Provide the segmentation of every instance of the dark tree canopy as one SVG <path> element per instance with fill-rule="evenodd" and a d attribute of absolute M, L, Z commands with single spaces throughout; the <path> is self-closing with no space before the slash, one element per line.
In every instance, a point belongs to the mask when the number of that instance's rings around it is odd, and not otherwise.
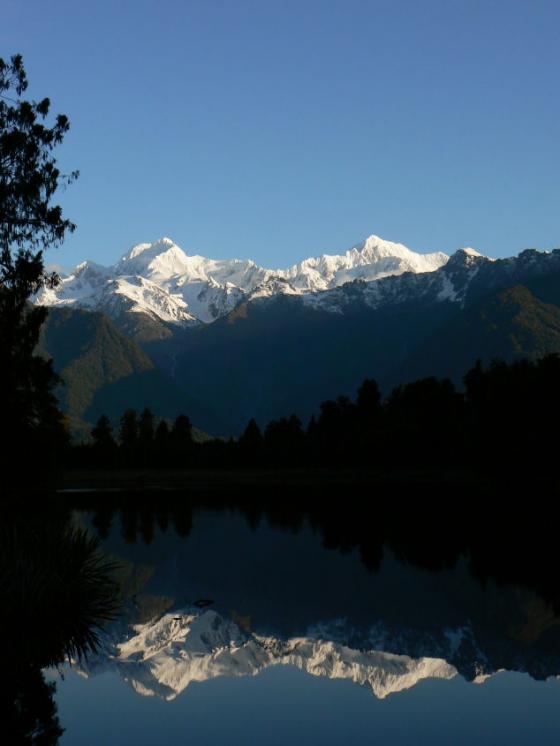
<path fill-rule="evenodd" d="M 189 418 L 185 415 L 179 415 L 175 420 L 171 432 L 171 436 L 174 442 L 178 444 L 190 444 L 192 441 L 192 426 Z"/>
<path fill-rule="evenodd" d="M 0 58 L 0 386 L 6 402 L 3 414 L 10 436 L 10 452 L 5 454 L 10 465 L 20 452 L 40 454 L 44 460 L 54 453 L 56 443 L 63 438 L 62 418 L 52 391 L 58 380 L 50 362 L 35 354 L 41 328 L 47 314 L 47 309 L 31 305 L 30 300 L 44 283 L 56 283 L 56 276 L 45 277 L 43 259 L 43 250 L 61 242 L 66 234 L 76 227 L 62 216 L 62 208 L 52 202 L 57 189 L 73 180 L 78 173 L 63 176 L 57 168 L 53 150 L 61 143 L 69 127 L 67 117 L 59 115 L 51 126 L 46 123 L 50 107 L 49 99 L 30 101 L 22 98 L 28 83 L 21 56 L 15 55 L 7 62 Z"/>
<path fill-rule="evenodd" d="M 243 434 L 242 435 L 239 440 L 240 446 L 249 450 L 253 450 L 262 448 L 263 442 L 263 437 L 260 429 L 255 419 L 251 418 L 248 423 Z"/>
<path fill-rule="evenodd" d="M 114 443 L 112 435 L 112 427 L 110 422 L 106 415 L 102 415 L 97 422 L 94 428 L 92 428 L 91 433 L 94 444 L 101 446 L 105 446 Z"/>
<path fill-rule="evenodd" d="M 376 416 L 380 413 L 381 407 L 381 394 L 377 382 L 373 379 L 366 379 L 359 388 L 356 402 L 361 414 L 365 416 Z"/>
<path fill-rule="evenodd" d="M 70 126 L 67 117 L 59 114 L 51 128 L 44 124 L 51 108 L 48 97 L 38 102 L 25 100 L 21 98 L 27 87 L 27 79 L 21 55 L 15 55 L 7 62 L 0 58 L 0 242 L 2 247 L 0 280 L 8 282 L 17 262 L 17 252 L 41 252 L 49 246 L 62 242 L 67 231 L 74 231 L 75 225 L 62 217 L 62 207 L 50 203 L 58 188 L 76 178 L 77 171 L 65 177 L 59 172 L 52 152 L 61 143 Z"/>
<path fill-rule="evenodd" d="M 94 448 L 98 462 L 106 466 L 110 466 L 114 464 L 117 449 L 117 445 L 113 436 L 113 428 L 109 419 L 103 414 L 92 429 L 91 434 Z"/>
<path fill-rule="evenodd" d="M 151 444 L 154 438 L 154 416 L 152 412 L 149 408 L 145 408 L 142 413 L 139 420 L 139 438 L 144 446 Z"/>
<path fill-rule="evenodd" d="M 121 418 L 119 435 L 121 444 L 125 447 L 133 447 L 136 443 L 139 435 L 137 414 L 137 412 L 131 409 L 126 410 Z"/>
<path fill-rule="evenodd" d="M 166 445 L 169 439 L 169 428 L 166 421 L 162 419 L 159 423 L 155 431 L 154 439 L 157 446 L 162 447 Z"/>

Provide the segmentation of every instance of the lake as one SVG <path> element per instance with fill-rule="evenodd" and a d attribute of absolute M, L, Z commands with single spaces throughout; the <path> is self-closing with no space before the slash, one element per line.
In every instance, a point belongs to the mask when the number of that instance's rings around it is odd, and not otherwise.
<path fill-rule="evenodd" d="M 523 543 L 510 527 L 498 538 L 488 527 L 473 541 L 471 527 L 481 520 L 463 520 L 465 531 L 458 531 L 451 514 L 402 511 L 372 510 L 356 513 L 349 507 L 330 510 L 234 503 L 209 508 L 205 501 L 170 508 L 157 501 L 109 508 L 101 499 L 96 508 L 73 514 L 73 522 L 102 537 L 100 551 L 116 563 L 120 595 L 118 616 L 105 628 L 98 653 L 48 671 L 48 679 L 56 683 L 55 697 L 64 745 L 186 743 L 351 744 L 554 744 L 560 737 L 560 625 L 550 554 L 526 554 L 529 527 Z"/>

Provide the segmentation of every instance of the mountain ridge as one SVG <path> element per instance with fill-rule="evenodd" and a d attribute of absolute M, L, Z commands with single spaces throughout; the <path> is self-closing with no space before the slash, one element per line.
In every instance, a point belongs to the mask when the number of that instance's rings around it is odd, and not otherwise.
<path fill-rule="evenodd" d="M 71 430 L 76 437 L 88 439 L 90 426 L 104 413 L 117 423 L 125 408 L 141 410 L 150 406 L 156 416 L 172 418 L 186 411 L 196 418 L 198 412 L 196 403 L 183 391 L 179 390 L 162 371 L 158 370 L 148 355 L 134 340 L 130 339 L 103 313 L 67 307 L 51 309 L 42 329 L 37 353 L 53 359 L 54 367 L 62 379 L 56 393 L 62 409 L 69 419 Z"/>
<path fill-rule="evenodd" d="M 293 412 L 306 423 L 320 402 L 341 395 L 353 397 L 364 378 L 375 377 L 384 393 L 420 375 L 451 375 L 459 386 L 463 376 L 479 357 L 488 362 L 499 355 L 510 362 L 523 355 L 535 359 L 545 353 L 560 352 L 556 304 L 560 304 L 560 250 L 547 253 L 528 250 L 513 258 L 493 260 L 465 251 L 456 252 L 442 268 L 428 273 L 406 273 L 369 282 L 358 280 L 315 294 L 264 297 L 241 303 L 233 312 L 209 325 L 185 330 L 173 340 L 150 343 L 145 347 L 156 364 L 171 373 L 171 361 L 176 382 L 200 401 L 212 401 L 221 413 L 220 421 L 205 424 L 207 431 L 239 434 L 251 416 L 261 424 Z M 524 287 L 534 300 L 518 291 L 504 304 L 497 296 L 513 287 Z M 228 360 L 227 376 L 218 364 L 220 360 Z M 497 333 L 489 334 L 491 324 L 497 325 Z M 486 304 L 477 317 L 476 306 Z M 409 366 L 411 360 L 423 365 Z"/>
<path fill-rule="evenodd" d="M 157 696 L 171 702 L 193 682 L 202 682 L 220 676 L 254 676 L 266 668 L 277 665 L 292 665 L 312 675 L 336 679 L 347 679 L 368 688 L 378 700 L 412 687 L 425 678 L 453 679 L 458 673 L 457 669 L 442 659 L 423 656 L 417 658 L 373 649 L 355 649 L 341 642 L 309 636 L 286 639 L 260 635 L 242 628 L 233 621 L 212 610 L 202 611 L 186 607 L 163 615 L 154 621 L 134 626 L 124 640 L 116 636 L 96 658 L 81 666 L 82 675 L 94 675 L 109 669 L 116 669 L 120 676 L 138 693 L 144 696 Z"/>
<path fill-rule="evenodd" d="M 292 277 L 270 276 L 263 287 L 263 271 L 255 263 L 233 260 L 226 264 L 196 256 L 187 257 L 170 239 L 135 246 L 121 261 L 118 271 L 83 262 L 57 295 L 58 311 L 75 307 L 77 301 L 64 296 L 68 289 L 90 309 L 99 302 L 119 330 L 135 342 L 165 377 L 191 404 L 188 411 L 203 430 L 223 436 L 239 435 L 252 416 L 262 426 L 273 419 L 295 413 L 305 424 L 322 401 L 342 395 L 352 397 L 365 378 L 375 377 L 385 395 L 395 386 L 423 376 L 450 376 L 457 386 L 478 358 L 487 363 L 497 356 L 509 362 L 523 355 L 531 359 L 560 350 L 560 250 L 545 252 L 529 249 L 512 258 L 491 259 L 472 249 L 460 249 L 431 271 L 406 270 L 404 262 L 412 251 L 374 237 L 343 255 L 306 260 L 310 274 L 300 276 L 300 264 L 285 272 Z M 189 266 L 188 299 L 161 287 L 162 277 L 185 270 L 185 261 Z M 103 389 L 107 404 L 115 409 L 127 383 L 113 383 Z M 192 293 L 214 318 L 213 323 L 201 323 L 192 313 Z M 398 273 L 381 276 L 396 256 L 399 261 Z M 365 266 L 366 275 L 348 281 L 348 262 L 359 275 Z M 333 287 L 306 292 L 318 280 Z M 98 396 L 87 416 L 99 415 Z M 163 317 L 147 308 L 153 300 Z M 171 277 L 180 291 L 181 274 Z M 134 269 L 152 276 L 124 274 Z M 374 268 L 377 279 L 367 279 Z M 295 287 L 300 278 L 306 287 Z M 322 274 L 313 275 L 318 264 Z"/>
<path fill-rule="evenodd" d="M 188 255 L 169 238 L 165 237 L 154 242 L 137 244 L 112 266 L 106 267 L 89 260 L 79 264 L 64 277 L 57 288 L 45 288 L 37 295 L 36 302 L 51 306 L 71 305 L 101 311 L 116 319 L 124 312 L 143 313 L 168 325 L 185 326 L 211 322 L 230 312 L 242 301 L 282 294 L 300 295 L 326 290 L 357 279 L 369 281 L 406 272 L 420 272 L 433 271 L 447 263 L 448 256 L 440 252 L 425 254 L 415 253 L 402 244 L 386 241 L 372 234 L 365 241 L 338 255 L 325 254 L 308 258 L 286 269 L 270 269 L 261 267 L 251 260 L 216 260 L 197 255 Z"/>

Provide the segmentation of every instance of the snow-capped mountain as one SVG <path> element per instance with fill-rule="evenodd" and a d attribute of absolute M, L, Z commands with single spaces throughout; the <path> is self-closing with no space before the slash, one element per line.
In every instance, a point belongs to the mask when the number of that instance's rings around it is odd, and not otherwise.
<path fill-rule="evenodd" d="M 160 697 L 167 700 L 173 700 L 193 682 L 201 682 L 220 676 L 242 676 L 255 675 L 266 668 L 277 665 L 292 665 L 315 676 L 349 680 L 369 688 L 376 697 L 382 699 L 393 693 L 409 689 L 425 678 L 451 679 L 458 674 L 457 669 L 442 659 L 422 656 L 417 658 L 374 649 L 360 650 L 335 641 L 314 636 L 298 637 L 285 640 L 244 630 L 237 624 L 214 611 L 188 608 L 164 615 L 155 621 L 133 626 L 131 635 L 122 642 L 117 639 L 95 658 L 81 665 L 82 674 L 93 675 L 110 669 L 118 671 L 119 675 L 141 695 Z"/>
<path fill-rule="evenodd" d="M 103 311 L 113 318 L 117 318 L 123 312 L 129 311 L 146 313 L 168 323 L 181 324 L 195 323 L 196 319 L 187 309 L 187 305 L 181 297 L 172 295 L 149 278 L 138 274 L 115 271 L 120 263 L 112 267 L 105 267 L 92 261 L 84 261 L 68 274 L 61 277 L 61 283 L 55 288 L 43 288 L 35 299 L 38 304 L 53 306 L 73 306 L 86 309 Z"/>
<path fill-rule="evenodd" d="M 497 356 L 508 361 L 524 356 L 535 358 L 560 350 L 560 325 L 556 323 L 555 311 L 541 306 L 548 303 L 559 304 L 560 249 L 546 253 L 529 249 L 512 258 L 491 260 L 468 248 L 455 252 L 442 267 L 430 272 L 408 272 L 371 281 L 358 279 L 330 289 L 297 295 L 282 293 L 245 302 L 226 318 L 209 325 L 203 334 L 182 334 L 178 344 L 159 347 L 156 362 L 198 401 L 212 403 L 220 415 L 203 422 L 209 432 L 241 434 L 251 416 L 263 425 L 292 411 L 305 423 L 317 411 L 318 403 L 342 394 L 352 397 L 365 378 L 374 377 L 386 393 L 400 383 L 432 375 L 450 377 L 458 383 L 478 358 L 487 363 Z M 521 285 L 534 296 L 528 321 L 528 303 L 519 300 L 505 308 L 498 294 Z M 216 365 L 216 360 L 228 360 L 227 367 Z M 494 302 L 494 307 L 483 309 L 479 305 Z"/>
<path fill-rule="evenodd" d="M 168 237 L 155 242 L 136 245 L 112 267 L 104 267 L 91 261 L 84 262 L 62 277 L 60 285 L 54 289 L 44 288 L 37 297 L 37 303 L 53 306 L 70 305 L 106 312 L 115 319 L 125 311 L 145 313 L 163 322 L 178 325 L 212 322 L 235 308 L 241 301 L 278 295 L 303 295 L 331 289 L 356 280 L 370 281 L 401 274 L 433 272 L 447 263 L 448 257 L 442 253 L 421 254 L 413 252 L 401 244 L 389 242 L 373 235 L 363 243 L 340 255 L 325 255 L 305 260 L 287 269 L 266 269 L 249 260 L 212 260 L 199 255 L 188 255 Z"/>
<path fill-rule="evenodd" d="M 343 313 L 351 307 L 361 305 L 374 310 L 408 303 L 423 304 L 448 301 L 461 308 L 478 299 L 500 290 L 544 278 L 560 271 L 560 248 L 549 252 L 532 249 L 524 250 L 517 256 L 497 260 L 486 257 L 473 249 L 459 249 L 438 270 L 427 273 L 403 273 L 398 276 L 382 278 L 373 283 L 359 282 L 348 283 L 321 293 L 307 294 L 300 299 L 303 304 L 326 312 Z"/>
<path fill-rule="evenodd" d="M 348 305 L 354 304 L 356 300 L 373 309 L 411 301 L 422 302 L 452 301 L 463 304 L 474 280 L 482 266 L 494 264 L 493 260 L 485 257 L 475 250 L 469 248 L 457 250 L 437 271 L 420 273 L 407 272 L 391 278 L 380 278 L 381 282 L 371 283 L 357 282 L 337 287 L 321 293 L 309 294 L 302 299 L 305 304 L 324 311 L 338 313 L 344 312 Z"/>

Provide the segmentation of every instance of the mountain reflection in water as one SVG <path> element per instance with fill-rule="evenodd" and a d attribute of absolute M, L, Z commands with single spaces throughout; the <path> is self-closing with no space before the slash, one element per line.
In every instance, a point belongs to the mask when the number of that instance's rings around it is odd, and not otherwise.
<path fill-rule="evenodd" d="M 560 630 L 554 596 L 540 593 L 530 586 L 503 582 L 500 578 L 503 558 L 499 557 L 496 576 L 479 574 L 480 557 L 489 557 L 486 547 L 464 546 L 460 536 L 454 558 L 449 537 L 435 540 L 440 525 L 422 535 L 422 523 L 416 523 L 417 537 L 395 542 L 378 525 L 356 522 L 331 520 L 324 509 L 318 521 L 311 511 L 270 509 L 256 512 L 253 505 L 211 511 L 201 504 L 156 512 L 127 505 L 114 520 L 105 513 L 95 512 L 89 519 L 105 533 L 104 548 L 128 568 L 123 583 L 128 589 L 127 617 L 114 626 L 101 654 L 89 660 L 82 670 L 89 675 L 109 670 L 117 671 L 138 693 L 173 699 L 190 684 L 221 676 L 253 675 L 271 666 L 292 665 L 314 675 L 353 681 L 369 688 L 378 699 L 410 687 L 424 678 L 450 678 L 459 674 L 468 681 L 480 683 L 500 670 L 523 671 L 538 679 L 560 674 Z M 194 602 L 201 598 L 213 600 L 211 608 L 198 609 Z"/>
<path fill-rule="evenodd" d="M 98 647 L 73 662 L 64 681 L 57 680 L 57 696 L 65 743 L 152 743 L 157 722 L 173 737 L 202 738 L 202 742 L 252 742 L 259 728 L 245 723 L 243 738 L 215 716 L 236 699 L 232 686 L 259 701 L 270 716 L 298 693 L 301 704 L 312 694 L 338 711 L 312 724 L 318 733 L 306 740 L 291 731 L 283 735 L 292 742 L 331 743 L 358 701 L 365 721 L 400 718 L 413 700 L 431 709 L 456 696 L 455 709 L 475 700 L 459 684 L 484 693 L 476 697 L 477 709 L 459 734 L 452 722 L 438 736 L 424 734 L 434 743 L 485 743 L 547 743 L 560 734 L 560 713 L 545 690 L 533 690 L 536 680 L 548 680 L 547 693 L 560 672 L 559 596 L 554 576 L 553 527 L 542 525 L 538 542 L 529 540 L 537 525 L 529 518 L 481 522 L 478 514 L 464 515 L 460 530 L 443 511 L 412 508 L 406 513 L 378 503 L 375 512 L 355 504 L 313 507 L 312 501 L 287 504 L 276 501 L 211 500 L 160 494 L 82 496 L 74 500 L 73 529 L 103 537 L 99 550 L 112 568 L 111 580 L 118 584 L 119 614 L 105 625 Z M 499 712 L 504 698 L 517 696 L 517 686 L 533 709 L 516 728 L 531 727 L 531 735 L 505 736 L 509 726 L 504 714 L 489 727 L 480 725 L 484 706 Z M 343 684 L 368 695 L 369 707 L 339 688 Z M 394 743 L 419 743 L 414 734 L 392 735 Z M 526 673 L 523 686 L 509 680 L 503 672 Z M 397 703 L 382 712 L 375 709 L 378 700 Z M 310 681 L 323 681 L 334 688 L 318 690 Z M 261 712 L 263 733 L 274 727 Z M 374 733 L 366 733 L 353 741 L 369 743 Z M 205 711 L 213 726 L 197 722 Z M 422 723 L 438 730 L 427 714 Z M 296 717 L 311 719 L 310 708 Z M 295 713 L 286 713 L 287 728 Z M 519 707 L 511 721 L 524 715 Z M 542 708 L 542 722 L 533 715 Z M 390 733 L 376 732 L 385 741 Z"/>

